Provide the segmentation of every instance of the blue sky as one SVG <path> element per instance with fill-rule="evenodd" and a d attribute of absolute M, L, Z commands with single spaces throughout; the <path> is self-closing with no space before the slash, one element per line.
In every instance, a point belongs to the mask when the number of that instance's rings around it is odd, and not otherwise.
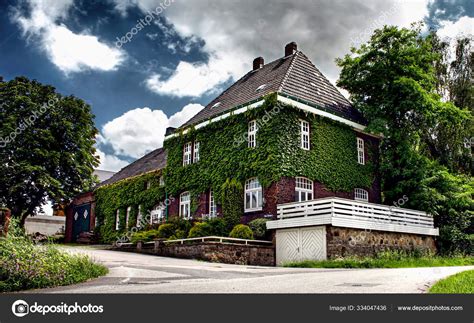
<path fill-rule="evenodd" d="M 59 92 L 66 95 L 72 94 L 83 99 L 92 106 L 100 134 L 97 145 L 102 169 L 117 170 L 133 160 L 162 145 L 165 128 L 169 126 L 179 126 L 196 113 L 222 90 L 249 70 L 254 57 L 263 56 L 267 62 L 282 56 L 284 44 L 294 40 L 331 81 L 336 81 L 339 71 L 333 60 L 348 52 L 350 46 L 367 40 L 373 29 L 388 24 L 407 26 L 412 22 L 423 20 L 431 27 L 438 28 L 444 37 L 455 37 L 461 33 L 473 33 L 473 1 L 428 1 L 424 0 L 388 1 L 351 0 L 347 1 L 276 1 L 118 0 L 96 1 L 74 0 L 3 0 L 0 5 L 0 76 L 7 80 L 22 75 L 56 87 Z M 117 42 L 128 33 L 134 37 L 125 43 Z"/>

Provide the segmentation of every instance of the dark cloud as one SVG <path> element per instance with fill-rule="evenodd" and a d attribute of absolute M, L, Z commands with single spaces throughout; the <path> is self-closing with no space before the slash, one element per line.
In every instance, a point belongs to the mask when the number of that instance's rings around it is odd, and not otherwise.
<path fill-rule="evenodd" d="M 436 29 L 440 26 L 440 21 L 455 21 L 464 16 L 474 17 L 474 0 L 433 0 L 428 5 L 428 10 L 429 12 L 425 20 L 428 26 L 428 27 Z"/>

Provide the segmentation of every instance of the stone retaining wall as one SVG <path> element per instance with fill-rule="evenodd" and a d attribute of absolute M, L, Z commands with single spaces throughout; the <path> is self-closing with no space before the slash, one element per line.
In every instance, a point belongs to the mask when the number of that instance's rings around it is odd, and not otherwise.
<path fill-rule="evenodd" d="M 417 250 L 423 252 L 427 252 L 436 253 L 435 239 L 431 236 L 427 236 L 414 234 L 390 232 L 374 231 L 347 228 L 326 226 L 327 248 L 327 255 L 328 259 L 332 259 L 351 256 L 373 256 L 380 252 L 390 250 L 399 250 L 411 252 Z"/>
<path fill-rule="evenodd" d="M 271 266 L 275 266 L 275 250 L 274 246 L 247 245 L 231 243 L 209 242 L 195 242 L 187 244 L 166 244 L 161 241 L 156 241 L 153 243 L 147 243 L 127 244 L 120 247 L 115 247 L 116 250 L 151 254 L 159 256 L 196 259 L 213 262 L 244 265 Z"/>

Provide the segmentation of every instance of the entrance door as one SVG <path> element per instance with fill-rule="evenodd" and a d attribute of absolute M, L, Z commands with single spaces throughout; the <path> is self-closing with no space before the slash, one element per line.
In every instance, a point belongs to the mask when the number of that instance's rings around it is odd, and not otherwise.
<path fill-rule="evenodd" d="M 307 260 L 322 260 L 326 259 L 326 234 L 325 226 L 318 226 L 316 227 L 308 227 L 287 229 L 277 230 L 276 235 L 276 264 L 280 266 L 286 263 Z"/>
<path fill-rule="evenodd" d="M 72 242 L 76 241 L 78 237 L 81 232 L 90 232 L 90 220 L 91 204 L 82 204 L 84 205 L 75 206 L 73 209 L 73 227 Z"/>

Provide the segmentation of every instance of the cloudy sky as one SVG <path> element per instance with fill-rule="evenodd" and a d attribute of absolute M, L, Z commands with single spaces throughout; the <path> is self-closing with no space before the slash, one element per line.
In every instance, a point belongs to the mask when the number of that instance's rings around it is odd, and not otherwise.
<path fill-rule="evenodd" d="M 386 1 L 370 0 L 299 0 L 247 1 L 177 0 L 2 0 L 0 6 L 0 76 L 7 80 L 22 75 L 56 87 L 59 92 L 66 95 L 72 94 L 83 99 L 92 106 L 100 134 L 97 141 L 102 169 L 117 170 L 135 159 L 156 148 L 161 147 L 166 126 L 180 126 L 224 89 L 250 69 L 253 58 L 263 56 L 267 62 L 283 56 L 283 46 L 293 40 L 333 83 L 337 80 L 339 71 L 333 60 L 347 53 L 351 45 L 358 45 L 368 39 L 371 32 L 385 24 L 407 26 L 416 21 L 425 21 L 427 26 L 438 29 L 443 37 L 452 37 L 473 32 L 474 16 L 474 2 L 467 0 L 390 0 Z"/>

